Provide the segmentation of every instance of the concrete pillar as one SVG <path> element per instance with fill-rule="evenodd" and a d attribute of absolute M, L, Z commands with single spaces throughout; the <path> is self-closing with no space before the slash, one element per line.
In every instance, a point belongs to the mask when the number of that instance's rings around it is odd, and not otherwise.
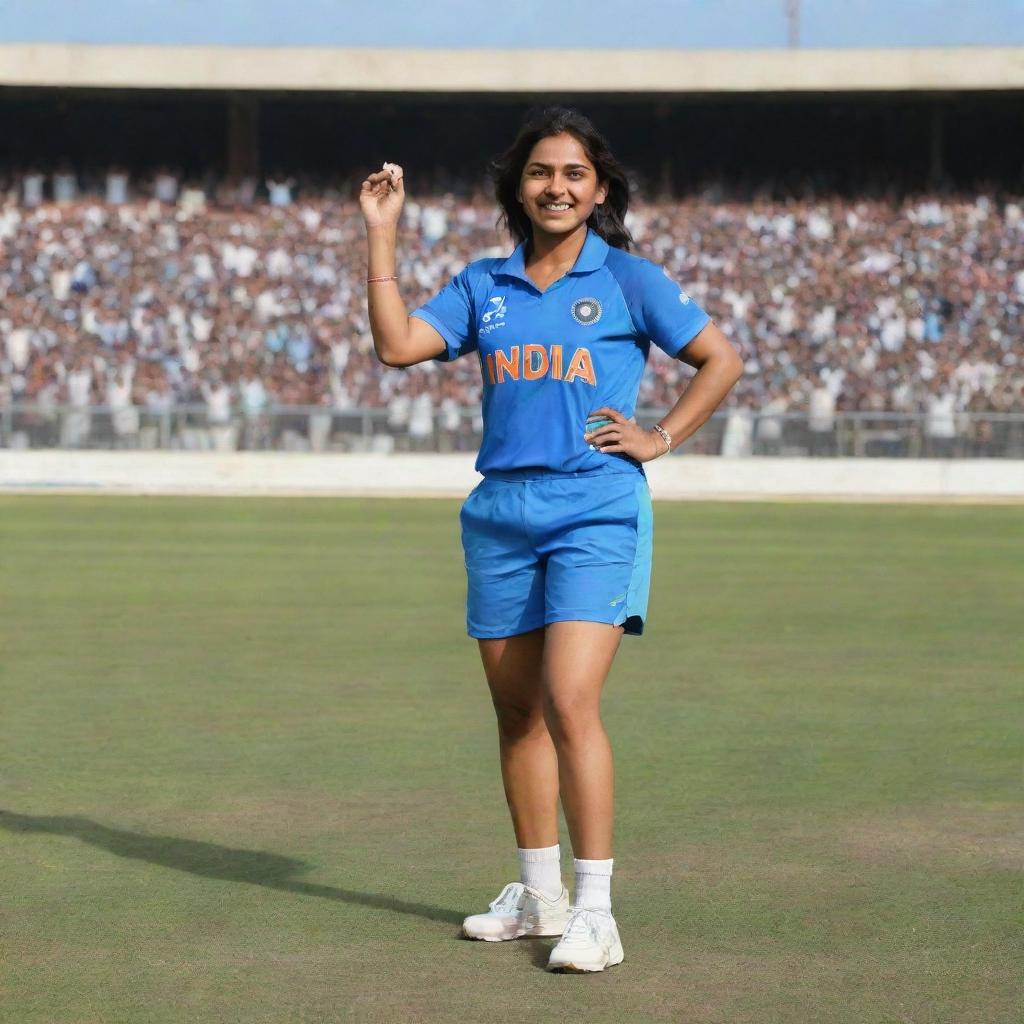
<path fill-rule="evenodd" d="M 227 105 L 227 144 L 226 163 L 229 180 L 237 182 L 247 177 L 258 177 L 260 171 L 259 162 L 259 103 L 255 94 L 244 92 L 233 92 L 228 94 Z"/>
<path fill-rule="evenodd" d="M 929 138 L 929 170 L 928 175 L 930 186 L 935 187 L 940 186 L 945 176 L 944 145 L 944 119 L 941 107 L 937 104 L 931 110 Z"/>

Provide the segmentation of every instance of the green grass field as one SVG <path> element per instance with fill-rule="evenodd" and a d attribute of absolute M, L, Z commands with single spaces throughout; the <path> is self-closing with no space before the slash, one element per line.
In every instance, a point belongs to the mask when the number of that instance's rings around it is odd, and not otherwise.
<path fill-rule="evenodd" d="M 625 639 L 605 691 L 605 718 L 617 760 L 614 902 L 627 960 L 600 976 L 550 975 L 543 968 L 554 939 L 495 944 L 459 940 L 459 923 L 517 876 L 515 843 L 501 791 L 493 717 L 474 642 L 464 634 L 464 580 L 455 501 L 133 498 L 10 496 L 0 498 L 0 1018 L 12 1024 L 376 1022 L 615 1022 L 1015 1024 L 1020 1018 L 1022 664 L 1024 660 L 1024 509 L 1010 507 L 658 503 L 649 634 Z M 572 867 L 563 825 L 563 865 Z"/>

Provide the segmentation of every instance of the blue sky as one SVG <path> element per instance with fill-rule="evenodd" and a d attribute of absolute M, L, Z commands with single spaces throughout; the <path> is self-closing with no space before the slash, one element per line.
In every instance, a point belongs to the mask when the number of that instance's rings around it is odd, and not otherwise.
<path fill-rule="evenodd" d="M 478 0 L 165 0 L 0 0 L 0 42 L 76 42 L 81 43 L 490 48 L 770 48 L 786 46 L 787 28 L 783 0 L 517 0 L 492 6 Z M 804 47 L 885 47 L 977 45 L 1024 45 L 1024 0 L 802 0 L 801 41 Z"/>

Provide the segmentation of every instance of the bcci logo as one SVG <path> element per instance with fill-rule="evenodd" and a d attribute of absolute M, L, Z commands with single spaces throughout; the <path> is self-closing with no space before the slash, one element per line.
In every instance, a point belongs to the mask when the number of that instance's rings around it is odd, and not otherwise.
<path fill-rule="evenodd" d="M 505 326 L 504 320 L 506 311 L 504 296 L 496 296 L 488 299 L 488 307 L 481 317 L 481 326 L 478 334 L 485 334 Z"/>
<path fill-rule="evenodd" d="M 602 316 L 602 306 L 596 298 L 583 298 L 574 302 L 571 308 L 571 314 L 578 323 L 585 326 L 595 324 Z"/>

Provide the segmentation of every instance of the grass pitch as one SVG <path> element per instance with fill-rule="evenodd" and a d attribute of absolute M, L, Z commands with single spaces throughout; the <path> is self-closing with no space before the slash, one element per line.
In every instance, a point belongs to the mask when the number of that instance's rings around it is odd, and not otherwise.
<path fill-rule="evenodd" d="M 455 501 L 0 497 L 0 772 L 0 1017 L 19 1024 L 584 1021 L 588 1022 L 1009 1024 L 1019 1019 L 1021 665 L 1024 660 L 1024 515 L 1019 508 L 658 503 L 649 635 L 625 639 L 605 691 L 605 717 L 617 761 L 617 819 L 613 899 L 627 960 L 600 976 L 553 976 L 542 970 L 553 939 L 494 944 L 458 940 L 459 923 L 517 876 L 515 843 L 501 791 L 493 718 L 474 642 L 464 635 L 464 581 Z M 565 877 L 572 858 L 563 826 Z"/>

